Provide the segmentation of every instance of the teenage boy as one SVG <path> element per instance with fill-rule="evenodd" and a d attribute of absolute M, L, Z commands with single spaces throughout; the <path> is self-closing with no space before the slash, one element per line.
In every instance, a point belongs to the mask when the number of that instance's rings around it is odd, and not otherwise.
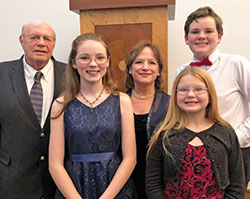
<path fill-rule="evenodd" d="M 247 182 L 250 180 L 250 113 L 249 109 L 250 95 L 250 62 L 245 58 L 241 56 L 221 53 L 217 48 L 217 45 L 221 42 L 223 34 L 222 19 L 216 14 L 212 8 L 208 7 L 201 7 L 190 14 L 186 20 L 184 29 L 185 31 L 185 42 L 193 53 L 193 57 L 192 61 L 178 68 L 175 74 L 176 75 L 182 70 L 187 67 L 198 66 L 208 71 L 213 78 L 216 88 L 218 100 L 219 111 L 222 117 L 232 125 L 235 130 L 239 140 L 243 155 L 246 178 Z"/>

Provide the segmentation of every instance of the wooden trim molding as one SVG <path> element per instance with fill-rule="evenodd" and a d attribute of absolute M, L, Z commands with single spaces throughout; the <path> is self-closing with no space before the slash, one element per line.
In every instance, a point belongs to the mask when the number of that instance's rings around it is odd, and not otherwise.
<path fill-rule="evenodd" d="M 124 60 L 129 50 L 139 41 L 145 39 L 151 40 L 155 44 L 158 46 L 161 51 L 164 65 L 163 72 L 163 78 L 165 81 L 166 86 L 165 91 L 168 92 L 168 87 L 167 83 L 168 77 L 168 40 L 167 42 L 168 34 L 168 20 L 173 20 L 175 13 L 175 0 L 69 0 L 70 6 L 70 10 L 78 12 L 80 15 L 80 19 L 81 33 L 94 32 L 104 36 L 109 44 L 112 56 L 112 69 L 118 80 L 119 88 L 124 91 L 124 68 L 125 64 Z"/>
<path fill-rule="evenodd" d="M 85 10 L 92 10 L 105 9 L 124 8 L 131 8 L 146 7 L 165 6 L 171 5 L 175 5 L 175 0 L 70 0 L 69 2 L 70 10 L 74 11 Z"/>

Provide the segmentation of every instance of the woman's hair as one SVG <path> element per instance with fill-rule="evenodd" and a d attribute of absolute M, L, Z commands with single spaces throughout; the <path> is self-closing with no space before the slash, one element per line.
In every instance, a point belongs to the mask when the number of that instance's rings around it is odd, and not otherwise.
<path fill-rule="evenodd" d="M 75 64 L 77 52 L 79 47 L 82 43 L 82 42 L 87 40 L 91 40 L 99 42 L 105 47 L 107 56 L 109 59 L 109 65 L 106 73 L 102 79 L 103 84 L 105 89 L 106 89 L 113 94 L 118 94 L 117 84 L 114 80 L 112 73 L 111 66 L 112 66 L 111 61 L 110 52 L 107 44 L 105 40 L 101 36 L 94 33 L 84 33 L 75 38 L 73 42 L 72 43 L 72 48 L 69 57 L 65 72 L 65 89 L 62 94 L 64 97 L 63 104 L 63 108 L 62 110 L 57 117 L 63 112 L 65 108 L 68 104 L 70 102 L 76 97 L 80 90 L 80 76 L 77 70 L 73 68 L 74 63 Z"/>
<path fill-rule="evenodd" d="M 157 61 L 159 68 L 159 74 L 161 75 L 157 76 L 157 77 L 155 81 L 155 89 L 158 91 L 162 91 L 164 88 L 164 77 L 162 76 L 163 64 L 162 58 L 160 52 L 160 51 L 156 45 L 152 44 L 152 42 L 148 40 L 145 40 L 138 42 L 129 52 L 125 60 L 126 65 L 125 76 L 125 87 L 128 89 L 134 88 L 134 81 L 132 75 L 131 73 L 130 75 L 130 71 L 134 62 L 137 57 L 145 47 L 147 47 L 151 49 Z"/>
<path fill-rule="evenodd" d="M 218 111 L 217 98 L 215 87 L 212 79 L 208 72 L 205 71 L 205 70 L 198 67 L 187 67 L 187 68 L 180 72 L 178 76 L 176 78 L 173 84 L 171 98 L 170 97 L 170 102 L 167 114 L 163 123 L 161 126 L 155 133 L 152 137 L 150 143 L 148 151 L 149 152 L 161 133 L 163 131 L 164 131 L 163 142 L 167 135 L 168 131 L 172 129 L 179 129 L 185 127 L 187 124 L 187 117 L 186 113 L 182 110 L 180 108 L 177 103 L 177 92 L 176 90 L 180 81 L 183 76 L 190 74 L 198 78 L 203 82 L 205 83 L 209 97 L 209 103 L 206 108 L 206 110 L 205 117 L 212 122 L 217 122 L 223 125 L 230 126 L 226 121 L 221 118 Z"/>
<path fill-rule="evenodd" d="M 212 8 L 208 7 L 200 7 L 189 15 L 185 23 L 184 30 L 186 35 L 188 34 L 190 29 L 190 24 L 194 21 L 198 22 L 197 21 L 198 18 L 208 17 L 209 16 L 213 18 L 214 18 L 216 25 L 217 32 L 221 35 L 223 35 L 223 26 L 222 28 L 223 23 L 221 17 L 216 14 Z"/>

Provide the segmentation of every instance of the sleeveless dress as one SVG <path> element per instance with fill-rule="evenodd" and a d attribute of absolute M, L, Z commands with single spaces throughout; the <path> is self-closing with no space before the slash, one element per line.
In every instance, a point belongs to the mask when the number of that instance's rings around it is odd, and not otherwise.
<path fill-rule="evenodd" d="M 147 120 L 149 114 L 145 114 L 141 115 L 137 114 L 134 114 L 135 128 L 136 135 L 137 153 L 137 163 L 133 172 L 131 176 L 134 182 L 136 188 L 137 194 L 139 199 L 147 199 L 145 185 L 145 180 L 146 160 L 146 155 L 148 147 L 148 143 L 146 126 Z"/>
<path fill-rule="evenodd" d="M 167 199 L 222 199 L 224 194 L 223 190 L 218 186 L 212 167 L 211 162 L 206 152 L 206 148 L 204 145 L 198 146 L 194 146 L 187 143 L 187 147 L 183 156 L 181 169 L 180 176 L 180 181 L 179 186 L 176 186 L 167 181 L 166 186 L 165 193 Z"/>
<path fill-rule="evenodd" d="M 93 111 L 87 106 L 75 98 L 66 108 L 64 113 L 65 131 L 65 160 L 64 164 L 67 171 L 80 195 L 85 199 L 95 199 L 99 198 L 109 185 L 122 160 L 121 141 L 121 124 L 120 101 L 120 97 L 118 96 L 111 95 L 102 102 L 102 103 L 92 109 Z M 123 188 L 115 198 L 120 199 L 132 199 L 137 198 L 133 181 L 129 179 Z M 55 199 L 61 199 L 64 197 L 57 188 Z"/>

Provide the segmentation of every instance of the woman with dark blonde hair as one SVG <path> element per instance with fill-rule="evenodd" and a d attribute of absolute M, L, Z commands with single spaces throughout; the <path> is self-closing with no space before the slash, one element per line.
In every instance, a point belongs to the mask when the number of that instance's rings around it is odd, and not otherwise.
<path fill-rule="evenodd" d="M 145 184 L 145 175 L 146 161 L 145 161 L 148 144 L 151 137 L 152 136 L 156 126 L 164 119 L 168 108 L 169 96 L 163 90 L 164 86 L 162 72 L 163 68 L 163 64 L 159 49 L 149 41 L 145 40 L 140 42 L 133 47 L 128 54 L 125 61 L 126 63 L 126 82 L 125 84 L 132 101 L 133 109 L 135 120 L 135 126 L 137 149 L 137 163 L 132 175 L 133 180 L 134 180 L 139 198 L 146 199 Z"/>
<path fill-rule="evenodd" d="M 87 199 L 99 198 L 106 199 L 114 198 L 127 199 L 131 199 L 136 198 L 136 192 L 130 176 L 134 168 L 136 161 L 136 149 L 132 107 L 130 99 L 126 94 L 117 92 L 116 85 L 112 78 L 111 69 L 111 60 L 109 51 L 106 43 L 101 36 L 93 33 L 86 33 L 77 37 L 73 42 L 65 75 L 66 79 L 66 89 L 62 96 L 55 100 L 52 107 L 51 116 L 51 132 L 49 150 L 49 166 L 50 172 L 58 188 L 56 194 L 56 198 L 78 199 L 82 198 Z"/>
<path fill-rule="evenodd" d="M 148 149 L 146 175 L 146 188 L 147 194 L 150 199 L 180 198 L 237 198 L 241 199 L 244 198 L 245 184 L 242 155 L 237 137 L 234 131 L 230 125 L 220 117 L 218 110 L 216 93 L 212 78 L 206 71 L 198 67 L 188 67 L 179 73 L 174 82 L 168 112 L 162 125 L 152 138 Z"/>

